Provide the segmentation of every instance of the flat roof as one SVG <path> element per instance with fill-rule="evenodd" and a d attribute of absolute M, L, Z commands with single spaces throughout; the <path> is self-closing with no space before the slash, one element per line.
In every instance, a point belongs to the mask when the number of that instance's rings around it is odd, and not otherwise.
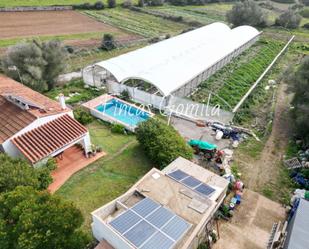
<path fill-rule="evenodd" d="M 308 249 L 309 241 L 309 201 L 302 199 L 300 199 L 297 210 L 296 211 L 289 224 L 288 229 L 288 234 L 285 242 L 284 249 Z"/>
<path fill-rule="evenodd" d="M 250 26 L 242 26 L 232 29 L 224 23 L 217 22 L 194 30 L 145 47 L 101 62 L 94 64 L 105 69 L 111 73 L 118 81 L 122 83 L 129 79 L 141 79 L 153 85 L 160 91 L 163 96 L 167 96 L 184 85 L 228 55 L 260 34 L 258 30 Z"/>
<path fill-rule="evenodd" d="M 217 205 L 216 201 L 226 190 L 228 185 L 228 181 L 221 177 L 183 158 L 179 157 L 164 169 L 163 171 L 153 168 L 142 178 L 126 193 L 115 200 L 96 210 L 91 213 L 107 224 L 113 220 L 121 214 L 138 203 L 145 198 L 148 198 L 163 206 L 186 221 L 191 226 L 185 234 L 178 242 L 175 248 L 186 248 L 186 244 L 192 241 L 194 237 L 200 229 L 203 224 L 209 219 Z M 166 175 L 177 170 L 180 170 L 190 175 L 200 181 L 207 184 L 216 190 L 210 197 L 202 196 L 188 187 Z"/>

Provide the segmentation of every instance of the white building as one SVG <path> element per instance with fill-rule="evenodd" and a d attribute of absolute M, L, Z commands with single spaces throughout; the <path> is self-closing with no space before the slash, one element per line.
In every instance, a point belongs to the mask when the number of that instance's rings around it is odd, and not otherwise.
<path fill-rule="evenodd" d="M 33 166 L 38 166 L 42 163 L 46 162 L 48 158 L 57 156 L 67 149 L 78 143 L 83 146 L 85 154 L 91 150 L 91 145 L 89 133 L 87 129 L 74 119 L 72 110 L 66 107 L 63 95 L 59 98 L 60 102 L 54 101 L 39 93 L 5 76 L 0 75 L 0 151 L 4 152 L 13 157 L 21 157 L 27 159 Z"/>
<path fill-rule="evenodd" d="M 102 248 L 129 249 L 138 248 L 147 249 L 168 249 L 175 248 L 188 249 L 195 248 L 208 237 L 214 228 L 213 223 L 213 216 L 225 198 L 228 185 L 228 181 L 221 177 L 183 158 L 179 157 L 164 169 L 163 171 L 153 168 L 130 189 L 123 195 L 100 208 L 92 212 L 92 230 L 95 238 L 101 242 L 100 244 L 110 246 Z"/>
<path fill-rule="evenodd" d="M 157 108 L 161 107 L 168 104 L 169 100 L 163 99 L 163 97 L 173 96 L 182 97 L 187 96 L 195 90 L 197 86 L 257 41 L 260 32 L 254 28 L 249 26 L 240 26 L 231 30 L 226 24 L 220 23 L 214 23 L 197 29 L 148 46 L 95 64 L 87 67 L 83 71 L 84 82 L 89 85 L 99 87 L 106 84 L 110 93 L 118 94 L 127 89 L 134 101 L 146 104 L 150 104 Z"/>

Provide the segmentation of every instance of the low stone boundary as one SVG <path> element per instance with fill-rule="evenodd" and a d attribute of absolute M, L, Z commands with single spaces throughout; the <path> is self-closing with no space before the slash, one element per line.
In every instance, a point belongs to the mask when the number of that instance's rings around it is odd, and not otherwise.
<path fill-rule="evenodd" d="M 25 6 L 21 7 L 0 7 L 0 12 L 18 12 L 35 11 L 58 11 L 73 10 L 73 6 Z"/>

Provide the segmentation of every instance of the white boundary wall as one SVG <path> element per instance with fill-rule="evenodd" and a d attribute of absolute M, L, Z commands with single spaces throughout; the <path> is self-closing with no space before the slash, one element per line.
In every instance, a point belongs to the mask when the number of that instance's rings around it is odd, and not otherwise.
<path fill-rule="evenodd" d="M 155 95 L 142 91 L 137 88 L 127 86 L 123 84 L 120 84 L 116 82 L 109 81 L 107 82 L 108 90 L 109 92 L 116 95 L 120 95 L 123 91 L 128 91 L 133 101 L 144 105 L 150 105 L 157 109 L 160 109 L 166 105 L 166 99 L 160 96 Z"/>

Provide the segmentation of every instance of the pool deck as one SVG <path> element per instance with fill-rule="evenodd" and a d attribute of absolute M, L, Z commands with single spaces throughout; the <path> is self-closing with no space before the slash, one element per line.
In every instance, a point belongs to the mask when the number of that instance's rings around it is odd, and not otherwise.
<path fill-rule="evenodd" d="M 153 113 L 149 111 L 144 109 L 145 108 L 141 108 L 137 105 L 128 102 L 111 95 L 105 94 L 104 94 L 81 105 L 88 109 L 96 109 L 97 106 L 102 105 L 109 101 L 109 100 L 114 99 L 119 100 L 119 101 L 124 103 L 130 106 L 132 106 L 146 113 L 151 117 L 155 116 L 154 115 Z"/>

